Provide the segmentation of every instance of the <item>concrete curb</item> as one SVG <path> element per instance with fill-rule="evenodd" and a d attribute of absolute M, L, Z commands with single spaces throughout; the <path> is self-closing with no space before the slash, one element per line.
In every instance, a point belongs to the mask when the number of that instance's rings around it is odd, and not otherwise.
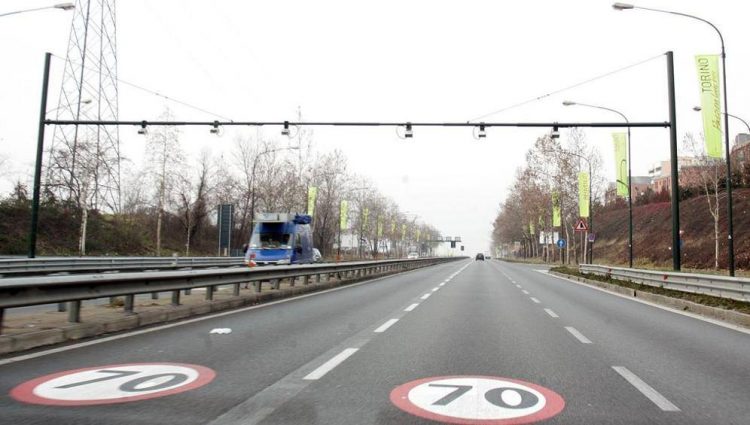
<path fill-rule="evenodd" d="M 20 352 L 36 348 L 100 336 L 111 333 L 125 331 L 147 326 L 177 321 L 187 318 L 225 310 L 229 310 L 259 304 L 284 298 L 290 298 L 301 295 L 353 284 L 361 281 L 377 279 L 420 269 L 422 267 L 414 269 L 390 272 L 347 279 L 343 281 L 312 283 L 308 285 L 297 285 L 272 292 L 255 293 L 224 299 L 203 302 L 195 305 L 165 306 L 157 310 L 139 312 L 129 315 L 123 314 L 116 318 L 95 322 L 67 323 L 57 328 L 44 330 L 16 335 L 0 335 L 0 355 Z"/>
<path fill-rule="evenodd" d="M 566 274 L 550 271 L 549 274 L 564 278 L 573 280 L 623 295 L 636 298 L 678 310 L 690 312 L 713 319 L 750 329 L 750 315 L 732 310 L 709 306 L 689 301 L 649 292 L 636 290 L 629 288 L 603 282 Z"/>

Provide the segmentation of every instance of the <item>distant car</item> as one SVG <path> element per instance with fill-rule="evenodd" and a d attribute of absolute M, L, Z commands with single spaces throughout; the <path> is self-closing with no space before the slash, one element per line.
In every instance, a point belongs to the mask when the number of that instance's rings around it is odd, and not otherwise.
<path fill-rule="evenodd" d="M 485 258 L 484 254 L 480 253 L 478 253 L 475 258 L 476 261 L 480 260 L 484 261 L 485 259 Z"/>
<path fill-rule="evenodd" d="M 407 255 L 407 259 L 417 259 L 419 258 L 419 254 L 415 252 L 411 252 Z"/>
<path fill-rule="evenodd" d="M 317 248 L 313 248 L 313 261 L 317 263 L 320 262 L 322 262 L 322 256 L 320 252 Z"/>
<path fill-rule="evenodd" d="M 489 255 L 485 255 L 485 259 L 487 260 L 491 259 L 491 256 Z"/>

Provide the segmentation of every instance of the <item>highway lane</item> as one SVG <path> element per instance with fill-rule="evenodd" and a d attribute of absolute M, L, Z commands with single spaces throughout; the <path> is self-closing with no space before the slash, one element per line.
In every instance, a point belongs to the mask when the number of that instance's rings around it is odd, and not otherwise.
<path fill-rule="evenodd" d="M 396 406 L 390 397 L 394 389 L 417 380 L 449 376 L 489 376 L 518 380 L 550 390 L 564 399 L 565 407 L 544 423 L 569 424 L 747 424 L 750 413 L 750 335 L 642 304 L 537 272 L 543 267 L 492 262 L 463 261 L 416 271 L 353 287 L 6 365 L 0 365 L 0 409 L 8 423 L 65 423 L 294 424 L 369 424 L 434 423 L 416 409 Z M 159 361 L 189 363 L 215 369 L 217 378 L 199 389 L 155 399 L 119 404 L 79 407 L 40 406 L 20 403 L 7 395 L 10 389 L 24 381 L 53 372 L 109 364 Z M 432 408 L 472 415 L 490 412 L 475 407 L 489 400 L 517 409 L 503 391 L 500 401 L 474 386 L 464 395 L 444 386 L 434 391 L 447 391 L 427 400 Z M 217 327 L 233 329 L 229 335 L 214 335 L 208 332 Z"/>
<path fill-rule="evenodd" d="M 376 281 L 290 301 L 85 347 L 37 358 L 0 366 L 0 407 L 4 422 L 22 424 L 65 423 L 92 423 L 205 424 L 225 411 L 267 387 L 344 340 L 378 322 L 395 308 L 404 308 L 416 297 L 432 286 L 434 281 L 443 279 L 461 267 L 460 263 L 448 263 L 386 278 Z M 175 362 L 202 365 L 215 370 L 217 375 L 213 382 L 199 389 L 172 396 L 130 403 L 67 408 L 21 404 L 9 397 L 8 393 L 15 385 L 35 377 L 59 371 L 114 364 L 141 362 Z M 233 331 L 227 335 L 208 334 L 213 328 L 228 328 Z"/>
<path fill-rule="evenodd" d="M 744 366 L 750 363 L 750 335 L 645 304 L 629 300 L 537 272 L 540 267 L 494 262 L 493 266 L 519 283 L 548 308 L 560 316 L 562 322 L 573 326 L 593 341 L 593 345 L 610 359 L 611 364 L 624 366 L 662 392 L 689 417 L 696 418 L 696 423 L 750 423 L 750 367 Z"/>
<path fill-rule="evenodd" d="M 633 419 L 646 419 L 645 423 L 684 423 L 665 416 L 662 421 L 658 410 L 612 370 L 608 359 L 575 339 L 487 261 L 475 263 L 401 321 L 315 385 L 309 387 L 272 415 L 262 424 L 309 424 L 310 414 L 319 424 L 372 424 L 433 423 L 395 408 L 386 395 L 402 383 L 423 378 L 450 375 L 480 375 L 519 379 L 544 386 L 560 394 L 566 401 L 565 410 L 548 422 L 566 424 L 638 423 Z"/>

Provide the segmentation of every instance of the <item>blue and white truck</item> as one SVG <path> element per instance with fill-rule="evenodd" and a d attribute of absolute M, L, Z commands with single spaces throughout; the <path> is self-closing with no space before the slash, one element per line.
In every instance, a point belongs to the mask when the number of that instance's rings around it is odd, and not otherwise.
<path fill-rule="evenodd" d="M 315 259 L 311 225 L 312 219 L 311 215 L 284 213 L 259 213 L 254 221 L 254 227 L 245 257 L 245 263 L 251 266 L 256 265 L 279 265 L 313 263 Z"/>

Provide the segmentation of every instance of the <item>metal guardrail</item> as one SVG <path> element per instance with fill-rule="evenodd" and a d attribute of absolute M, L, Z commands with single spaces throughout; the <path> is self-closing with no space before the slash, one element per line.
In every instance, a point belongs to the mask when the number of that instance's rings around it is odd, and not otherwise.
<path fill-rule="evenodd" d="M 135 295 L 140 294 L 172 291 L 172 305 L 180 305 L 180 291 L 206 287 L 205 299 L 212 300 L 216 287 L 223 285 L 233 285 L 233 296 L 239 296 L 241 283 L 252 283 L 257 293 L 261 291 L 263 282 L 270 282 L 274 289 L 279 289 L 281 279 L 289 279 L 293 286 L 299 277 L 304 285 L 308 285 L 313 277 L 317 283 L 324 278 L 329 281 L 335 276 L 341 279 L 365 277 L 428 266 L 463 259 L 467 257 L 437 257 L 409 260 L 390 260 L 321 264 L 244 268 L 226 268 L 206 270 L 171 271 L 128 273 L 114 273 L 14 278 L 0 279 L 0 326 L 4 309 L 52 303 L 68 303 L 68 322 L 80 322 L 81 301 L 91 299 L 124 296 L 124 313 L 133 314 Z"/>
<path fill-rule="evenodd" d="M 244 266 L 243 257 L 43 257 L 31 259 L 27 258 L 5 259 L 0 259 L 0 277 L 16 277 L 62 273 L 70 274 L 81 273 L 157 270 L 171 269 L 175 270 L 219 267 Z"/>
<path fill-rule="evenodd" d="M 635 269 L 597 265 L 582 264 L 578 267 L 581 273 L 600 275 L 647 285 L 688 292 L 705 294 L 723 298 L 727 298 L 742 301 L 750 301 L 750 279 L 716 275 Z"/>

